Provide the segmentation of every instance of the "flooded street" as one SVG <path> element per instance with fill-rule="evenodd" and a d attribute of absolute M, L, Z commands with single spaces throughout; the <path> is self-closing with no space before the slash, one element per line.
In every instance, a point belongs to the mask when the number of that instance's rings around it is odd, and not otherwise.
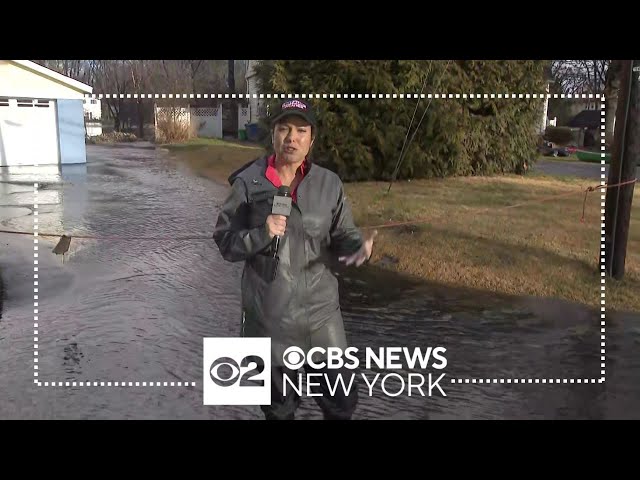
<path fill-rule="evenodd" d="M 88 165 L 63 167 L 61 172 L 47 167 L 0 170 L 0 229 L 27 232 L 31 235 L 0 234 L 0 269 L 4 291 L 0 323 L 0 419 L 262 419 L 258 406 L 203 406 L 202 401 L 202 337 L 238 336 L 241 265 L 223 261 L 211 236 L 226 188 L 174 166 L 163 154 L 144 144 L 117 146 L 88 146 Z M 447 397 L 433 389 L 433 396 L 409 395 L 386 396 L 376 387 L 372 397 L 362 381 L 356 419 L 583 419 L 640 418 L 640 314 L 606 314 L 606 382 L 601 384 L 600 312 L 558 301 L 499 297 L 486 293 L 459 291 L 437 285 L 416 285 L 372 265 L 341 272 L 342 305 L 349 339 L 357 348 L 393 346 L 414 347 L 445 346 L 448 365 L 440 385 Z M 38 183 L 37 221 L 39 233 L 97 236 L 101 239 L 74 239 L 64 258 L 51 252 L 59 238 L 38 236 L 38 332 L 34 341 L 34 183 Z M 312 398 L 305 397 L 297 418 L 320 419 L 320 414 Z M 37 353 L 38 378 L 43 385 L 34 385 L 34 349 Z M 385 385 L 392 394 L 402 385 L 392 378 Z M 594 278 L 594 298 L 600 293 Z"/>

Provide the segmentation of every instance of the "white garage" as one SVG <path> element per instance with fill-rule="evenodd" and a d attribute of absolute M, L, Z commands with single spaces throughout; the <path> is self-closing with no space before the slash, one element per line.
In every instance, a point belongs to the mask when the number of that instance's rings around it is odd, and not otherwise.
<path fill-rule="evenodd" d="M 85 94 L 92 93 L 92 87 L 27 60 L 0 60 L 0 167 L 28 165 L 53 165 L 86 163 L 85 130 L 83 103 Z"/>

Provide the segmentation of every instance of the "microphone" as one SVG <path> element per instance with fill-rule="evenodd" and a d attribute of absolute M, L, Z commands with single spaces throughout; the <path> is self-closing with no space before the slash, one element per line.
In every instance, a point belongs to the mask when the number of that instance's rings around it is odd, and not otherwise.
<path fill-rule="evenodd" d="M 291 211 L 292 199 L 290 195 L 290 190 L 288 186 L 283 185 L 278 189 L 278 193 L 274 196 L 272 210 L 272 215 L 281 215 L 288 217 Z M 273 240 L 273 258 L 277 258 L 280 242 L 280 236 L 275 236 Z"/>

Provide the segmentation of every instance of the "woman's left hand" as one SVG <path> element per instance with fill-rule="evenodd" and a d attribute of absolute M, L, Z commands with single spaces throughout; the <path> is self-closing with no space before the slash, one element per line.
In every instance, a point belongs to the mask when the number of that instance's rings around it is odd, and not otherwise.
<path fill-rule="evenodd" d="M 343 256 L 339 257 L 339 261 L 343 262 L 347 265 L 351 265 L 354 264 L 358 267 L 362 265 L 363 263 L 369 259 L 372 253 L 373 241 L 378 232 L 375 230 L 365 237 L 362 247 L 355 253 L 349 256 Z"/>

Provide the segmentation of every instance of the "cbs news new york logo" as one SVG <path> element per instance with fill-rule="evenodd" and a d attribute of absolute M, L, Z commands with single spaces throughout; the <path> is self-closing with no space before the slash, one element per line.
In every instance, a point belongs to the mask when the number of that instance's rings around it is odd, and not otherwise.
<path fill-rule="evenodd" d="M 203 349 L 203 405 L 267 405 L 271 403 L 271 338 L 249 338 L 204 338 Z"/>

